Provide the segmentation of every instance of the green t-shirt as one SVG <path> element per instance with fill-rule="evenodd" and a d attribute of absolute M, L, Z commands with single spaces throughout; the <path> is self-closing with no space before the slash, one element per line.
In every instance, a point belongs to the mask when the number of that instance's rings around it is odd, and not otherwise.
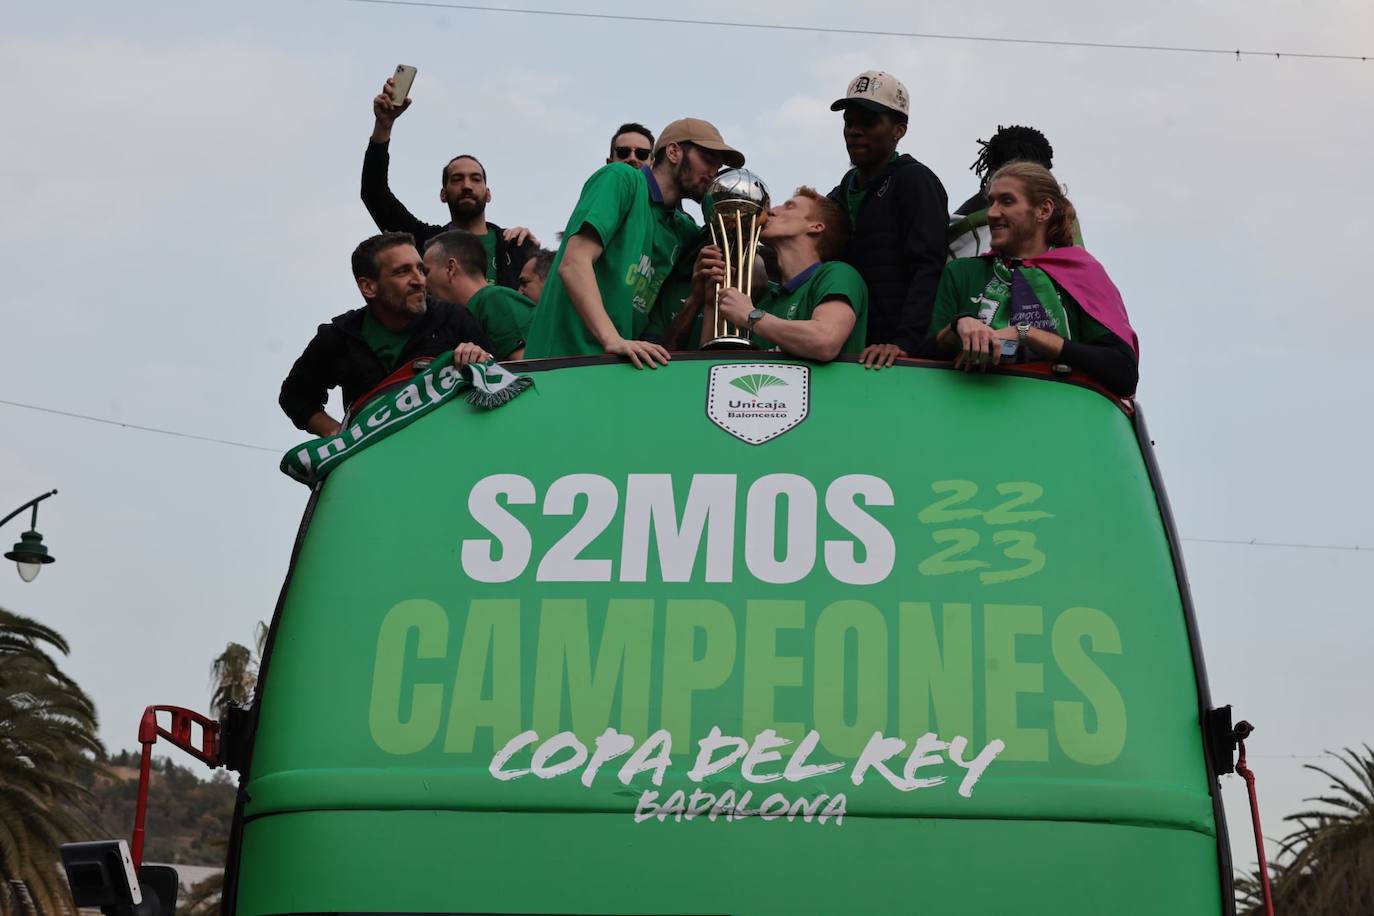
<path fill-rule="evenodd" d="M 703 247 L 711 241 L 710 232 L 703 228 L 698 230 L 697 236 L 684 245 L 672 270 L 660 289 L 656 307 L 651 310 L 648 323 L 641 334 L 643 339 L 664 343 L 673 321 L 681 311 L 692 290 L 693 269 L 696 259 Z M 701 311 L 698 311 L 692 330 L 683 345 L 688 349 L 695 349 L 700 338 Z"/>
<path fill-rule="evenodd" d="M 1009 325 L 1011 308 L 1009 303 L 1001 308 L 992 308 L 996 304 L 983 293 L 992 284 L 1006 284 L 996 269 L 996 258 L 991 257 L 958 258 L 946 264 L 937 291 L 928 336 L 934 338 L 959 315 L 980 318 L 996 330 Z M 1112 333 L 1089 315 L 1059 284 L 1054 284 L 1067 322 L 1067 333 L 1060 334 L 1067 339 L 1089 343 Z"/>
<path fill-rule="evenodd" d="M 534 302 L 520 293 L 502 286 L 490 285 L 479 290 L 468 299 L 467 307 L 481 323 L 495 350 L 495 356 L 499 359 L 505 359 L 526 341 L 535 306 Z"/>
<path fill-rule="evenodd" d="M 605 311 L 623 338 L 636 340 L 645 329 L 661 288 L 685 247 L 696 237 L 700 227 L 681 210 L 665 206 L 649 169 L 626 169 L 619 162 L 603 166 L 587 180 L 565 230 L 563 242 L 551 268 L 528 334 L 526 358 L 601 354 L 603 350 L 578 315 L 558 273 L 569 240 L 585 227 L 590 227 L 602 241 L 603 253 L 592 266 Z"/>
<path fill-rule="evenodd" d="M 389 372 L 393 370 L 400 355 L 411 335 L 411 329 L 391 330 L 380 323 L 369 308 L 364 316 L 361 331 L 361 336 Z"/>
<path fill-rule="evenodd" d="M 479 237 L 487 258 L 487 278 L 488 284 L 495 284 L 497 280 L 496 245 L 495 233 L 489 226 L 487 232 Z"/>
<path fill-rule="evenodd" d="M 846 177 L 844 183 L 847 211 L 851 220 L 851 224 L 856 223 L 859 210 L 873 182 L 863 185 L 859 185 L 858 168 L 852 168 Z M 899 155 L 895 150 L 889 158 L 889 163 L 894 162 L 898 159 Z"/>
<path fill-rule="evenodd" d="M 855 325 L 842 348 L 841 353 L 860 353 L 865 345 L 867 320 L 868 294 L 865 282 L 854 268 L 842 262 L 819 262 L 786 283 L 770 283 L 768 293 L 757 307 L 776 317 L 788 320 L 809 320 L 820 303 L 833 299 L 842 299 L 848 302 L 856 317 Z M 753 338 L 756 345 L 763 349 L 778 349 L 774 344 L 756 333 Z"/>

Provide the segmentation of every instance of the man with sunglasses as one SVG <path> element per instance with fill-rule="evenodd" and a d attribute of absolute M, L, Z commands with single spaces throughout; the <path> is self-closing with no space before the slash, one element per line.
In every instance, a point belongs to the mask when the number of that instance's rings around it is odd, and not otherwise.
<path fill-rule="evenodd" d="M 652 132 L 642 125 L 634 122 L 629 122 L 621 125 L 611 139 L 610 150 L 606 163 L 620 162 L 636 168 L 647 163 L 652 154 L 654 139 Z"/>
<path fill-rule="evenodd" d="M 662 284 L 686 248 L 696 240 L 701 229 L 679 206 L 683 199 L 699 201 L 723 166 L 742 167 L 746 157 L 725 143 L 716 127 L 701 119 L 687 118 L 672 122 L 661 132 L 651 162 L 633 171 L 613 162 L 602 167 L 587 180 L 568 223 L 529 332 L 525 357 L 536 358 L 608 353 L 626 357 L 638 368 L 667 365 L 669 352 L 659 344 L 639 339 L 648 324 Z"/>
<path fill-rule="evenodd" d="M 928 347 L 925 340 L 939 281 L 947 255 L 948 199 L 942 183 L 930 169 L 907 154 L 897 154 L 897 143 L 907 134 L 909 97 L 904 86 L 888 73 L 868 70 L 850 82 L 846 95 L 832 104 L 831 111 L 843 111 L 845 143 L 853 167 L 828 196 L 847 210 L 853 229 L 844 259 L 860 273 L 870 290 L 867 341 L 859 360 L 868 368 L 890 367 L 897 358 L 924 354 Z"/>

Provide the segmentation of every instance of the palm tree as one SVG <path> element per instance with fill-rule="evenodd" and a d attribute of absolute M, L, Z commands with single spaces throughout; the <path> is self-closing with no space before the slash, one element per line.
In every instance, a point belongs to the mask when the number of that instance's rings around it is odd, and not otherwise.
<path fill-rule="evenodd" d="M 230 705 L 246 706 L 251 703 L 256 686 L 258 671 L 269 628 L 259 620 L 254 629 L 254 649 L 235 642 L 228 643 L 224 651 L 211 662 L 211 698 L 210 707 L 212 716 L 222 719 Z M 195 885 L 188 896 L 178 907 L 178 911 L 194 916 L 205 916 L 217 909 L 223 886 L 223 872 L 212 875 Z"/>
<path fill-rule="evenodd" d="M 1285 817 L 1298 827 L 1283 840 L 1271 872 L 1275 910 L 1289 916 L 1341 916 L 1374 913 L 1374 749 L 1365 744 L 1362 752 L 1349 748 L 1335 755 L 1349 773 L 1338 773 L 1309 763 L 1304 766 L 1332 780 L 1326 794 L 1304 800 L 1324 806 Z M 1238 880 L 1237 887 L 1243 914 L 1263 913 L 1257 873 Z"/>
<path fill-rule="evenodd" d="M 258 668 L 268 632 L 266 625 L 260 621 L 255 625 L 253 650 L 236 642 L 229 642 L 224 651 L 213 660 L 211 668 L 211 715 L 221 719 L 230 705 L 246 706 L 250 704 L 256 684 Z"/>
<path fill-rule="evenodd" d="M 0 894 L 0 916 L 14 916 L 35 906 L 48 915 L 75 911 L 62 877 L 59 848 L 63 842 L 92 838 L 99 830 L 84 808 L 90 794 L 87 788 L 97 772 L 104 750 L 98 738 L 94 704 L 75 682 L 61 671 L 46 647 L 68 654 L 69 647 L 59 633 L 33 620 L 0 608 L 0 881 L 10 892 Z"/>

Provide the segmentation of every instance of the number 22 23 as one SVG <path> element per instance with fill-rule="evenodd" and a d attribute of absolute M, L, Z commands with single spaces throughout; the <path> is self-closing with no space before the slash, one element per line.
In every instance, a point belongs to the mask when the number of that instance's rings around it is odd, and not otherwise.
<path fill-rule="evenodd" d="M 969 528 L 942 528 L 931 533 L 935 544 L 950 545 L 925 559 L 917 567 L 921 575 L 936 576 L 984 570 L 977 573 L 981 582 L 990 585 L 1021 579 L 1039 573 L 1046 564 L 1045 554 L 1036 547 L 1036 535 L 1019 530 L 1001 530 L 993 532 L 992 543 L 1002 547 L 1005 559 L 1021 561 L 1020 565 L 1005 570 L 987 570 L 991 563 L 973 558 L 959 559 L 977 548 L 982 541 L 979 532 Z M 996 485 L 997 493 L 1010 497 L 989 510 L 961 506 L 977 495 L 978 484 L 964 480 L 944 480 L 932 482 L 932 489 L 937 495 L 948 494 L 920 511 L 917 519 L 925 525 L 963 521 L 980 517 L 985 524 L 993 526 L 1031 522 L 1054 517 L 1048 511 L 1023 509 L 1043 497 L 1043 487 L 1027 481 L 1008 481 Z"/>

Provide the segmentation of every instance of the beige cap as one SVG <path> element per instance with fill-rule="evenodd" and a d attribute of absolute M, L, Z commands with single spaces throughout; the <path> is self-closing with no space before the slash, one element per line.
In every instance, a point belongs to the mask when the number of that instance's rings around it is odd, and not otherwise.
<path fill-rule="evenodd" d="M 701 147 L 722 153 L 724 162 L 731 168 L 742 168 L 746 160 L 743 154 L 726 144 L 717 128 L 708 121 L 695 118 L 684 118 L 673 121 L 662 130 L 655 146 L 655 152 L 670 143 L 689 142 Z"/>
<path fill-rule="evenodd" d="M 855 106 L 878 112 L 889 111 L 900 115 L 904 118 L 909 115 L 909 97 L 905 86 L 893 76 L 882 71 L 870 70 L 863 73 L 850 82 L 845 97 L 834 102 L 831 107 L 832 112 Z"/>

